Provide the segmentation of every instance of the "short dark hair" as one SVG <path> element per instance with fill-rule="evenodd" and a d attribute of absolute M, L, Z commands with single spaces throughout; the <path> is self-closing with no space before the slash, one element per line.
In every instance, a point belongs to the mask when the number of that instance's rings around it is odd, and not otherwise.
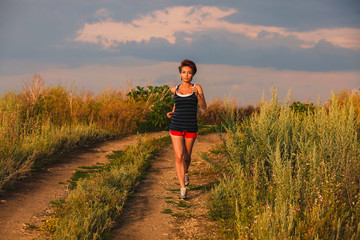
<path fill-rule="evenodd" d="M 180 73 L 181 73 L 182 67 L 187 66 L 191 68 L 192 70 L 193 75 L 195 75 L 197 71 L 197 69 L 196 64 L 192 61 L 188 59 L 185 59 L 181 61 L 181 65 L 178 68 Z"/>

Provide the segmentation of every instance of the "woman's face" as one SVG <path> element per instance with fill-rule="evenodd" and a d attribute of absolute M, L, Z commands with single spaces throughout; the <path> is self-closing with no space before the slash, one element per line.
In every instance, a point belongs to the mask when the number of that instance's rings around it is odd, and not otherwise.
<path fill-rule="evenodd" d="M 187 82 L 185 83 L 189 83 L 191 82 L 193 77 L 192 70 L 190 67 L 186 66 L 182 67 L 180 74 L 182 81 Z"/>

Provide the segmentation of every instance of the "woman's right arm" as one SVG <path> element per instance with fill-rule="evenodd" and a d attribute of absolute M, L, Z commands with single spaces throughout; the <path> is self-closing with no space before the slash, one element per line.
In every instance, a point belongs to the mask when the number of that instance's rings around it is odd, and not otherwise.
<path fill-rule="evenodd" d="M 173 114 L 175 110 L 175 103 L 172 110 L 172 111 L 167 113 L 167 117 L 169 118 L 172 118 Z M 173 87 L 172 89 L 171 87 L 171 91 L 174 95 L 175 94 L 176 88 L 177 87 Z"/>
<path fill-rule="evenodd" d="M 167 117 L 169 118 L 173 118 L 172 117 L 175 110 L 175 103 L 172 110 L 172 111 L 167 113 Z"/>

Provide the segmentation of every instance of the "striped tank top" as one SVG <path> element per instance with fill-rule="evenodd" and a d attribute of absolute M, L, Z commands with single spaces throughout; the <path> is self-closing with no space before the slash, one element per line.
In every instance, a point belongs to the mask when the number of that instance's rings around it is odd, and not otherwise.
<path fill-rule="evenodd" d="M 180 132 L 186 131 L 192 133 L 198 132 L 197 117 L 197 111 L 198 99 L 195 93 L 190 94 L 186 95 L 178 95 L 177 91 L 180 85 L 178 85 L 174 95 L 175 111 L 171 120 L 170 126 L 170 130 L 175 131 L 182 131 Z M 193 85 L 194 86 L 197 84 Z"/>

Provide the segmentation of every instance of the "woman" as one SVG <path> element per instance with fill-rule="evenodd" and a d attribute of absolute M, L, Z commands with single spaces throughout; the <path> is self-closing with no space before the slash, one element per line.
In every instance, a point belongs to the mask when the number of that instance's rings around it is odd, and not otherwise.
<path fill-rule="evenodd" d="M 198 84 L 192 84 L 193 78 L 197 71 L 195 63 L 191 60 L 186 59 L 181 62 L 179 70 L 182 83 L 172 88 L 171 91 L 174 95 L 174 106 L 172 112 L 167 113 L 167 117 L 171 118 L 170 133 L 175 153 L 175 166 L 178 179 L 181 186 L 179 200 L 186 200 L 186 187 L 189 183 L 188 170 L 191 160 L 192 149 L 196 138 L 198 129 L 197 122 L 197 106 L 199 102 L 201 108 L 205 110 L 207 107 L 202 87 Z"/>

